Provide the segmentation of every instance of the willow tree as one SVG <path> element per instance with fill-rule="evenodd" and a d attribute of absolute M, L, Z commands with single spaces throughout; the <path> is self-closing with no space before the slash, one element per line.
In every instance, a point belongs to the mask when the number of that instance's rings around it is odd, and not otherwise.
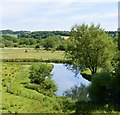
<path fill-rule="evenodd" d="M 105 33 L 104 29 L 101 28 L 100 25 L 94 26 L 96 25 L 92 24 L 90 26 L 83 24 L 81 25 L 77 25 L 73 26 L 70 32 L 70 36 L 68 40 L 67 48 L 66 53 L 66 57 L 71 60 L 71 63 L 76 67 L 80 67 L 82 69 L 88 68 L 91 72 L 92 75 L 96 73 L 99 68 L 103 68 L 110 64 L 110 60 L 112 59 L 114 51 L 114 44 L 112 38 L 106 33 Z"/>

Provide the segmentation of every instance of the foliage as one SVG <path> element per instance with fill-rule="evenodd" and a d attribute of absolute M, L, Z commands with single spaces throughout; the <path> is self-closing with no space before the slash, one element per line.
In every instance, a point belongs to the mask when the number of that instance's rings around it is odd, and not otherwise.
<path fill-rule="evenodd" d="M 64 36 L 69 36 L 69 31 L 34 31 L 36 32 L 32 32 L 26 33 L 27 32 L 23 33 L 21 33 L 17 36 L 20 38 L 29 38 L 29 37 L 37 39 L 42 38 L 42 39 L 46 38 L 50 36 L 55 36 L 55 35 L 59 36 L 57 35 Z"/>
<path fill-rule="evenodd" d="M 80 71 L 82 72 L 80 72 L 83 77 L 84 78 L 88 80 L 89 81 L 91 81 L 92 75 L 91 71 L 89 71 L 91 70 L 87 68 L 82 70 Z"/>
<path fill-rule="evenodd" d="M 44 79 L 51 78 L 51 76 L 50 72 L 52 71 L 53 67 L 53 65 L 41 64 L 38 65 L 32 65 L 30 69 L 30 74 L 29 78 L 31 79 L 31 83 L 34 83 L 39 84 L 43 82 L 44 81 L 46 80 Z"/>
<path fill-rule="evenodd" d="M 120 104 L 120 97 L 119 99 L 120 95 L 120 51 L 118 51 L 118 53 L 116 57 L 116 62 L 115 69 L 113 77 L 114 75 L 114 77 L 112 85 L 112 91 L 114 95 L 113 96 L 113 102 L 118 105 Z"/>
<path fill-rule="evenodd" d="M 4 41 L 5 47 L 13 47 L 14 45 L 13 46 L 13 41 L 6 40 Z"/>
<path fill-rule="evenodd" d="M 24 37 L 29 38 L 29 37 L 36 38 L 40 38 L 43 37 L 41 38 L 47 37 L 51 35 L 56 35 L 65 36 L 69 36 L 69 31 L 36 31 L 32 32 L 28 31 L 20 31 L 6 30 L 1 30 L 0 33 L 5 34 L 15 34 L 13 35 L 17 34 L 18 36 L 19 37 L 26 38 Z M 114 37 L 116 35 L 117 31 L 106 31 L 106 33 L 107 33 Z"/>
<path fill-rule="evenodd" d="M 102 28 L 100 28 L 99 24 L 98 26 L 94 26 L 94 24 L 93 24 L 90 26 L 84 24 L 80 25 L 75 25 L 71 30 L 70 34 L 70 38 L 68 40 L 68 46 L 66 52 L 66 57 L 72 61 L 73 65 L 84 69 L 85 68 L 89 68 L 91 70 L 92 74 L 95 74 L 97 72 L 98 68 L 109 66 L 110 66 L 110 60 L 113 58 L 114 50 L 115 49 L 113 41 L 111 37 L 106 34 Z"/>
<path fill-rule="evenodd" d="M 47 37 L 47 38 L 43 40 L 43 45 L 46 50 L 51 49 L 56 49 L 56 47 L 59 43 L 60 45 L 60 42 L 61 38 L 56 36 L 51 36 Z"/>
<path fill-rule="evenodd" d="M 43 94 L 51 96 L 55 94 L 53 93 L 57 91 L 57 87 L 53 80 L 50 78 L 52 78 L 52 74 L 50 72 L 52 71 L 53 67 L 53 65 L 49 64 L 40 64 L 38 65 L 32 65 L 30 68 L 30 73 L 29 77 L 31 81 L 31 83 L 35 84 L 39 84 L 37 85 L 32 85 L 33 88 L 30 89 L 33 89 Z M 32 86 L 28 85 L 30 86 L 25 86 L 29 88 Z"/>
<path fill-rule="evenodd" d="M 92 78 L 91 84 L 89 88 L 89 95 L 92 101 L 98 103 L 102 104 L 109 103 L 113 100 L 111 99 L 113 94 L 112 93 L 111 91 L 112 87 L 112 78 L 113 80 L 111 73 L 107 72 L 102 72 L 100 73 L 96 73 Z"/>
<path fill-rule="evenodd" d="M 38 112 L 39 113 L 44 112 L 53 113 L 57 113 L 70 112 L 74 111 L 75 107 L 74 108 L 75 103 L 72 100 L 65 97 L 63 97 L 53 96 L 51 90 L 48 90 L 48 87 L 53 86 L 53 84 L 51 81 L 51 79 L 46 79 L 47 81 L 42 86 L 38 84 L 29 83 L 28 74 L 30 65 L 26 65 L 25 63 L 3 63 L 2 68 L 2 81 L 3 79 L 2 86 L 2 112 L 5 113 L 34 113 Z M 42 92 L 43 90 L 45 95 L 35 90 L 32 90 L 39 87 L 46 88 L 41 90 Z M 10 82 L 13 82 L 11 86 L 11 89 L 9 86 Z M 27 85 L 30 87 L 29 89 L 25 87 L 23 87 Z M 7 89 L 9 88 L 10 90 L 8 91 Z M 46 95 L 50 94 L 47 97 Z M 51 66 L 53 65 L 49 65 L 47 66 Z M 54 91 L 57 89 L 53 89 Z M 32 87 L 33 89 L 31 89 Z"/>

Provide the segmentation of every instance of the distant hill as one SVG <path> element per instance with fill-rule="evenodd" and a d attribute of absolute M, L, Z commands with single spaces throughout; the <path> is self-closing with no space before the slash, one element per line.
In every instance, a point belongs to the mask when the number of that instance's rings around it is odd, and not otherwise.
<path fill-rule="evenodd" d="M 62 36 L 69 36 L 70 34 L 70 32 L 68 31 L 32 31 L 34 32 L 28 31 L 22 31 L 24 30 L 19 31 L 15 31 L 7 29 L 8 30 L 2 30 L 1 29 L 0 34 L 14 34 L 18 35 L 18 38 L 36 38 L 34 39 L 43 38 L 47 38 L 49 36 L 59 35 Z M 106 33 L 110 34 L 113 38 L 116 36 L 117 31 L 106 31 Z"/>
<path fill-rule="evenodd" d="M 0 33 L 3 34 L 17 34 L 18 36 L 18 38 L 37 38 L 35 39 L 40 38 L 47 38 L 49 36 L 59 35 L 62 36 L 69 36 L 69 31 L 33 31 L 35 32 L 27 31 L 19 31 L 5 30 L 1 30 Z"/>
<path fill-rule="evenodd" d="M 30 33 L 30 31 L 22 31 L 24 30 L 19 31 L 15 31 L 7 29 L 8 30 L 2 30 L 1 29 L 0 34 L 19 34 L 26 33 Z"/>

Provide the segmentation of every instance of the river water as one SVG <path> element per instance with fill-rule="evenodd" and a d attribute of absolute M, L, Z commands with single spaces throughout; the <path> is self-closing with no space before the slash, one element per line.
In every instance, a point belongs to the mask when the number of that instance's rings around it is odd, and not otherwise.
<path fill-rule="evenodd" d="M 52 72 L 51 73 L 53 74 L 53 78 L 52 79 L 54 80 L 58 87 L 58 91 L 55 93 L 59 96 L 62 96 L 63 92 L 68 89 L 69 89 L 73 86 L 75 85 L 79 85 L 81 83 L 87 86 L 87 84 L 88 86 L 90 82 L 85 79 L 79 74 L 75 77 L 75 75 L 72 71 L 68 70 L 64 64 L 58 64 L 52 63 L 54 66 L 54 68 Z"/>

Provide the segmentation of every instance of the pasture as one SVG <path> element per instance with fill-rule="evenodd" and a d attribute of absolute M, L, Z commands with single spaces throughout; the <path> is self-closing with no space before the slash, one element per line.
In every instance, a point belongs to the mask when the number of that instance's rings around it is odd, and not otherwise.
<path fill-rule="evenodd" d="M 4 48 L 0 50 L 1 58 L 4 59 L 16 59 L 25 58 L 23 59 L 27 58 L 42 59 L 46 60 L 49 59 L 59 59 L 63 60 L 64 58 L 64 51 L 53 51 L 39 50 L 38 51 L 32 48 Z"/>

